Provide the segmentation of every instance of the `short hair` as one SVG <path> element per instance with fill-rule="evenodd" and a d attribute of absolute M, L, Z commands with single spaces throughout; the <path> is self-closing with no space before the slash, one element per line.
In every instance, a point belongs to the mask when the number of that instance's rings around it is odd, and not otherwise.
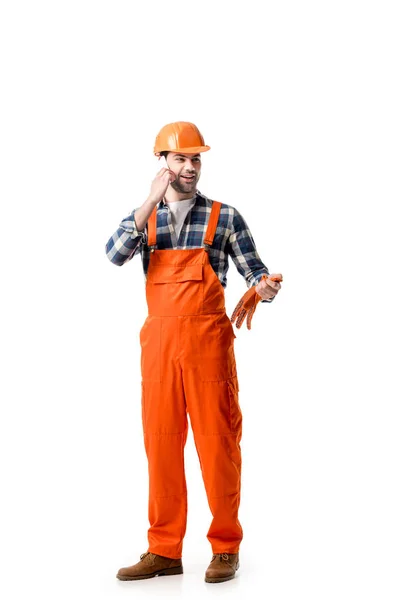
<path fill-rule="evenodd" d="M 170 151 L 161 151 L 160 153 L 160 157 L 161 156 L 166 158 L 169 152 Z"/>

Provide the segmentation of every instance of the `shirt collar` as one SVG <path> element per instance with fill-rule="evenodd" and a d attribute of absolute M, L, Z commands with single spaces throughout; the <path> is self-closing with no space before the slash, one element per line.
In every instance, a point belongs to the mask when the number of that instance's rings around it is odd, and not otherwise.
<path fill-rule="evenodd" d="M 167 210 L 168 208 L 167 203 L 166 203 L 164 198 L 160 201 L 159 205 L 159 209 L 161 210 L 163 209 Z M 199 203 L 199 198 L 200 200 L 201 193 L 197 190 L 195 194 L 195 201 L 194 206 Z"/>

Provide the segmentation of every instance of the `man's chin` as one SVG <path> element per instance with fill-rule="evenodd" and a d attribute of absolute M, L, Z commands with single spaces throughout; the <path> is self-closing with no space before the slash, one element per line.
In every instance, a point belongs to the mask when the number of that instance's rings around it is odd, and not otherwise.
<path fill-rule="evenodd" d="M 179 185 L 181 184 L 176 184 L 176 182 L 174 182 L 170 184 L 173 189 L 177 192 L 186 194 L 191 193 L 195 193 L 197 188 L 197 181 L 192 184 L 187 184 Z"/>

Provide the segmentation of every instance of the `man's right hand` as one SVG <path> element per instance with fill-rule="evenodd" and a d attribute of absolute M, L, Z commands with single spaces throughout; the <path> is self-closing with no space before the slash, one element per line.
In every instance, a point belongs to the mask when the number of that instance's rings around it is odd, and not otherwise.
<path fill-rule="evenodd" d="M 164 167 L 158 172 L 151 185 L 150 193 L 148 198 L 151 203 L 155 206 L 163 199 L 168 186 L 171 182 L 175 181 L 176 177 L 174 173 L 169 169 Z"/>
<path fill-rule="evenodd" d="M 143 231 L 148 220 L 155 207 L 163 198 L 170 182 L 174 181 L 176 177 L 174 173 L 167 168 L 162 168 L 157 174 L 152 183 L 150 193 L 145 202 L 135 212 L 134 219 L 139 232 Z"/>

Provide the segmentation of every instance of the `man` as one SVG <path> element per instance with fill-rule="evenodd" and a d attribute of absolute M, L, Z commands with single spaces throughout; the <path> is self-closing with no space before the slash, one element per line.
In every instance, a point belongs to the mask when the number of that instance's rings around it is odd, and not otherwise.
<path fill-rule="evenodd" d="M 207 536 L 212 548 L 213 556 L 205 575 L 206 582 L 222 582 L 233 578 L 239 565 L 239 548 L 243 533 L 238 517 L 240 499 L 242 415 L 238 399 L 239 390 L 234 352 L 235 333 L 226 312 L 224 294 L 229 255 L 250 289 L 253 285 L 262 302 L 271 302 L 281 287 L 279 281 L 272 281 L 267 268 L 260 259 L 248 226 L 238 211 L 230 205 L 210 200 L 197 190 L 201 169 L 201 153 L 210 150 L 196 126 L 186 121 L 163 126 L 156 139 L 154 153 L 165 158 L 166 166 L 157 173 L 145 202 L 124 219 L 106 245 L 107 257 L 116 265 L 124 264 L 137 254 L 141 254 L 146 284 L 148 315 L 140 331 L 142 388 L 142 415 L 144 438 L 149 470 L 149 512 L 148 549 L 134 566 L 119 569 L 117 576 L 121 581 L 184 573 L 181 558 L 187 518 L 187 498 L 184 468 L 184 449 L 187 436 L 189 415 L 209 505 L 213 517 Z"/>

